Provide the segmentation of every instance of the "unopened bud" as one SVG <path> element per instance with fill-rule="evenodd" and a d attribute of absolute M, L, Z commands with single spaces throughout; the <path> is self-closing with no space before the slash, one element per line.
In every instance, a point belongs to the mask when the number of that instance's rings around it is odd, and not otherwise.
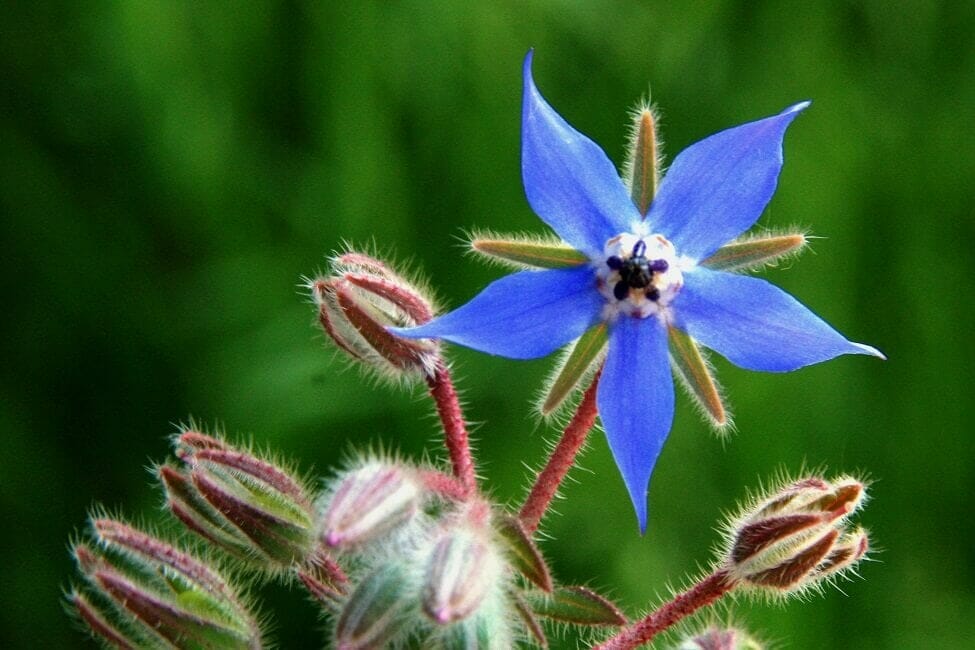
<path fill-rule="evenodd" d="M 867 547 L 866 534 L 861 531 L 846 532 L 846 520 L 863 502 L 865 491 L 863 483 L 854 479 L 845 478 L 829 482 L 816 476 L 785 485 L 746 509 L 729 526 L 731 537 L 726 559 L 729 574 L 744 583 L 784 593 L 807 587 L 823 578 L 848 568 L 864 556 Z"/>
<path fill-rule="evenodd" d="M 80 570 L 86 581 L 86 588 L 69 594 L 69 603 L 94 634 L 114 647 L 203 647 L 219 649 L 253 649 L 261 647 L 261 632 L 253 616 L 241 602 L 239 594 L 217 571 L 195 557 L 131 526 L 110 518 L 97 518 L 91 521 L 95 546 L 77 544 L 73 550 Z"/>
<path fill-rule="evenodd" d="M 336 623 L 335 638 L 337 650 L 364 650 L 384 647 L 406 631 L 411 606 L 415 607 L 415 594 L 407 569 L 397 564 L 389 564 L 379 568 L 362 580 L 344 605 Z"/>
<path fill-rule="evenodd" d="M 340 602 L 342 596 L 346 593 L 348 578 L 341 568 L 326 552 L 324 548 L 319 547 L 314 555 L 300 568 L 296 572 L 298 577 L 312 596 L 316 598 L 321 605 L 330 610 L 335 610 Z"/>
<path fill-rule="evenodd" d="M 437 344 L 429 340 L 412 340 L 399 337 L 389 331 L 388 327 L 413 326 L 429 321 L 434 315 L 434 306 L 422 289 L 395 272 L 381 262 L 361 253 L 348 252 L 333 259 L 332 276 L 309 281 L 308 287 L 319 310 L 318 318 L 325 332 L 338 347 L 354 359 L 363 362 L 372 368 L 399 376 L 416 372 L 428 376 L 433 372 L 439 354 Z"/>
<path fill-rule="evenodd" d="M 443 532 L 427 559 L 423 598 L 423 608 L 428 617 L 439 625 L 446 625 L 469 617 L 479 608 L 489 594 L 497 590 L 503 577 L 501 560 L 493 545 L 480 531 L 469 529 L 464 526 L 458 526 Z"/>
<path fill-rule="evenodd" d="M 509 650 L 518 646 L 514 641 L 514 636 L 509 619 L 502 611 L 484 611 L 489 608 L 481 608 L 475 616 L 452 625 L 440 628 L 433 636 L 433 646 L 439 650 Z"/>
<path fill-rule="evenodd" d="M 869 538 L 867 532 L 862 527 L 845 534 L 838 540 L 829 553 L 816 568 L 816 578 L 823 578 L 842 573 L 856 564 L 865 556 L 869 549 Z"/>
<path fill-rule="evenodd" d="M 763 650 L 763 645 L 744 632 L 734 628 L 724 628 L 712 627 L 685 640 L 675 650 Z"/>
<path fill-rule="evenodd" d="M 381 537 L 406 523 L 416 515 L 421 506 L 423 494 L 420 482 L 415 473 L 407 468 L 399 465 L 377 461 L 371 461 L 338 477 L 336 488 L 325 504 L 322 520 L 321 538 L 328 547 L 352 547 Z"/>
<path fill-rule="evenodd" d="M 236 555 L 256 559 L 272 567 L 287 568 L 306 559 L 314 547 L 314 521 L 311 497 L 300 481 L 287 470 L 248 451 L 239 450 L 221 440 L 186 430 L 175 441 L 177 452 L 184 464 L 184 468 L 162 465 L 157 472 L 166 490 L 169 509 L 190 529 Z"/>

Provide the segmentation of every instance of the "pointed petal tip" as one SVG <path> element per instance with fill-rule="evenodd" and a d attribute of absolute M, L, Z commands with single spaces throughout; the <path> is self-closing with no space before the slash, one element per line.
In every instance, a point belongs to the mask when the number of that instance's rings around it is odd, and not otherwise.
<path fill-rule="evenodd" d="M 648 521 L 647 498 L 647 491 L 644 490 L 641 497 L 638 497 L 636 492 L 628 490 L 633 504 L 637 521 L 639 534 L 643 536 L 646 532 Z"/>
<path fill-rule="evenodd" d="M 800 112 L 811 106 L 812 102 L 811 100 L 806 100 L 792 105 L 785 109 L 781 114 L 783 115 Z"/>
<path fill-rule="evenodd" d="M 852 342 L 852 345 L 857 349 L 857 353 L 873 356 L 885 361 L 887 360 L 887 356 L 875 347 L 864 344 Z"/>
<path fill-rule="evenodd" d="M 525 56 L 523 64 L 523 73 L 525 84 L 527 85 L 531 84 L 533 87 L 532 72 L 532 66 L 534 54 L 534 48 L 530 48 Z"/>

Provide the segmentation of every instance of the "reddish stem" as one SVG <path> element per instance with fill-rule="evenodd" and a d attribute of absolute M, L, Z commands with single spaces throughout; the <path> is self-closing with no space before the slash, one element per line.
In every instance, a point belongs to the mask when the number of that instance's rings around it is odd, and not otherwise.
<path fill-rule="evenodd" d="M 604 643 L 594 646 L 592 650 L 631 650 L 650 641 L 658 634 L 703 607 L 711 604 L 734 587 L 735 583 L 724 570 L 720 569 L 630 627 L 623 630 Z"/>
<path fill-rule="evenodd" d="M 427 471 L 422 473 L 421 477 L 424 485 L 427 489 L 449 499 L 461 501 L 465 500 L 468 495 L 467 489 L 455 477 L 436 471 Z"/>
<path fill-rule="evenodd" d="M 472 494 L 476 491 L 476 477 L 469 442 L 469 438 L 459 400 L 449 372 L 442 359 L 438 359 L 434 374 L 427 377 L 430 393 L 436 404 L 438 413 L 444 429 L 445 442 L 451 461 L 454 474 L 460 482 L 465 496 Z"/>
<path fill-rule="evenodd" d="M 596 398 L 597 387 L 600 373 L 597 372 L 567 427 L 544 468 L 539 474 L 520 512 L 520 519 L 528 533 L 535 531 L 558 489 L 568 472 L 574 464 L 576 456 L 593 426 L 597 415 Z"/>

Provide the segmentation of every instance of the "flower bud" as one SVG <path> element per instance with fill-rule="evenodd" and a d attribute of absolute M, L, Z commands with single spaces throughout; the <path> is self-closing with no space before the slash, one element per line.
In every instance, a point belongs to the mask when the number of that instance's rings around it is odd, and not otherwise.
<path fill-rule="evenodd" d="M 346 591 L 348 577 L 338 564 L 326 553 L 324 548 L 319 547 L 311 558 L 300 568 L 295 572 L 308 591 L 321 605 L 330 610 L 335 610 Z"/>
<path fill-rule="evenodd" d="M 95 547 L 79 543 L 73 549 L 79 569 L 86 581 L 85 589 L 73 591 L 69 596 L 69 604 L 95 635 L 115 647 L 204 647 L 218 649 L 252 649 L 261 647 L 261 632 L 254 617 L 242 603 L 236 590 L 215 570 L 195 557 L 126 524 L 109 518 L 96 518 L 91 521 Z"/>
<path fill-rule="evenodd" d="M 724 628 L 712 627 L 682 641 L 676 650 L 762 650 L 763 646 L 743 631 L 733 628 Z"/>
<path fill-rule="evenodd" d="M 335 638 L 337 650 L 364 650 L 383 647 L 406 630 L 411 606 L 415 607 L 414 592 L 407 568 L 398 564 L 389 564 L 379 568 L 362 580 L 344 605 L 336 623 Z"/>
<path fill-rule="evenodd" d="M 475 616 L 452 625 L 440 628 L 432 637 L 433 647 L 443 650 L 508 650 L 517 646 L 514 642 L 514 636 L 509 619 L 502 611 L 485 611 L 492 608 L 482 607 Z"/>
<path fill-rule="evenodd" d="M 334 491 L 325 503 L 320 536 L 327 546 L 343 548 L 352 547 L 379 538 L 406 523 L 416 515 L 421 506 L 423 494 L 420 482 L 415 473 L 403 466 L 377 461 L 370 461 L 338 478 Z"/>
<path fill-rule="evenodd" d="M 175 439 L 177 454 L 184 463 L 184 468 L 162 465 L 157 472 L 166 490 L 169 508 L 189 529 L 238 556 L 255 559 L 271 568 L 285 569 L 304 561 L 314 549 L 314 521 L 311 497 L 300 481 L 287 470 L 269 461 L 233 447 L 225 442 L 194 431 L 185 431 Z"/>
<path fill-rule="evenodd" d="M 469 617 L 477 610 L 488 595 L 498 589 L 503 578 L 502 563 L 493 545 L 481 532 L 464 526 L 458 526 L 443 532 L 427 559 L 423 595 L 423 610 L 431 620 L 440 625 L 446 625 Z"/>
<path fill-rule="evenodd" d="M 424 376 L 432 376 L 439 353 L 434 341 L 405 339 L 390 333 L 387 328 L 391 326 L 414 326 L 428 321 L 434 316 L 434 306 L 421 289 L 379 261 L 360 253 L 350 252 L 337 256 L 333 261 L 333 275 L 309 281 L 308 286 L 314 301 L 319 309 L 318 318 L 326 334 L 350 357 L 386 374 L 401 376 L 419 373 Z"/>
<path fill-rule="evenodd" d="M 862 558 L 868 546 L 866 533 L 861 530 L 846 532 L 846 521 L 865 499 L 865 485 L 856 479 L 844 478 L 830 482 L 817 477 L 810 477 L 781 487 L 743 511 L 729 526 L 730 540 L 726 558 L 729 574 L 746 584 L 785 593 L 810 586 L 825 577 L 847 569 Z"/>

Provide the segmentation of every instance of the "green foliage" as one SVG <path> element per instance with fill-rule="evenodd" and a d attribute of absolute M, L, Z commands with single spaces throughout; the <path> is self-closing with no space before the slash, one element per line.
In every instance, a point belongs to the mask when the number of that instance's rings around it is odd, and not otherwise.
<path fill-rule="evenodd" d="M 778 378 L 716 364 L 734 407 L 738 434 L 719 444 L 684 404 L 655 473 L 649 533 L 640 538 L 603 438 L 594 435 L 575 484 L 568 484 L 543 549 L 561 583 L 605 585 L 628 612 L 638 611 L 708 557 L 718 512 L 773 467 L 826 464 L 833 471 L 867 471 L 877 482 L 866 523 L 885 553 L 839 596 L 775 611 L 743 605 L 735 617 L 757 632 L 797 647 L 963 647 L 971 636 L 975 610 L 970 493 L 975 482 L 969 429 L 975 356 L 966 332 L 975 318 L 967 290 L 975 273 L 971 184 L 975 167 L 971 106 L 975 105 L 975 10 L 970 3 L 818 2 L 784 8 L 775 2 L 330 3 L 173 3 L 148 0 L 117 3 L 21 3 L 0 10 L 0 228 L 6 314 L 0 325 L 0 423 L 3 520 L 12 534 L 0 596 L 4 647 L 76 647 L 80 639 L 58 607 L 57 591 L 72 567 L 63 544 L 93 500 L 148 513 L 156 502 L 139 467 L 166 454 L 170 423 L 189 416 L 225 424 L 323 473 L 351 446 L 384 442 L 416 458 L 435 436 L 427 405 L 389 387 L 372 387 L 331 360 L 295 285 L 347 239 L 416 260 L 447 305 L 458 306 L 499 271 L 464 257 L 457 238 L 474 226 L 512 233 L 539 227 L 523 197 L 519 166 L 521 60 L 533 45 L 537 80 L 567 119 L 621 161 L 628 111 L 651 87 L 667 155 L 717 130 L 810 98 L 815 102 L 788 135 L 783 182 L 761 223 L 773 229 L 812 226 L 812 254 L 774 279 L 853 339 L 874 343 L 891 358 L 886 364 L 847 358 Z M 524 494 L 522 459 L 540 462 L 552 429 L 532 421 L 530 404 L 549 367 L 546 361 L 519 363 L 452 349 L 476 431 L 483 472 L 501 501 Z M 297 592 L 267 591 L 281 647 L 312 647 L 323 638 L 312 607 Z"/>

